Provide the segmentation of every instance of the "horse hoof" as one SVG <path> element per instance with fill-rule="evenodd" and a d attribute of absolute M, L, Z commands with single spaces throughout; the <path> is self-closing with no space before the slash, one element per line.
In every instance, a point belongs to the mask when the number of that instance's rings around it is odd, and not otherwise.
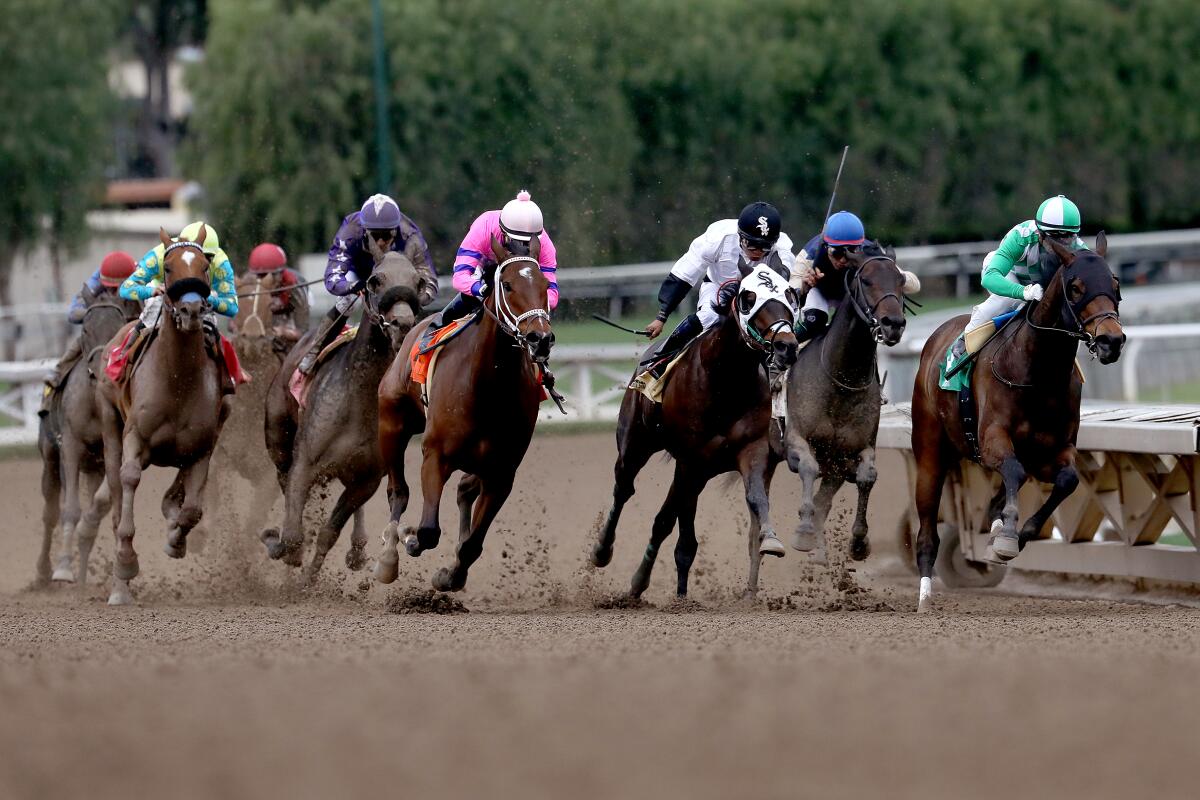
<path fill-rule="evenodd" d="M 50 578 L 51 581 L 56 582 L 62 582 L 69 583 L 74 582 L 75 577 L 72 571 L 68 568 L 62 567 L 58 567 L 53 572 Z"/>
<path fill-rule="evenodd" d="M 276 560 L 280 558 L 283 554 L 280 534 L 278 528 L 269 528 L 262 531 L 259 537 L 267 550 L 269 558 Z"/>
<path fill-rule="evenodd" d="M 432 587 L 438 591 L 447 592 L 459 591 L 463 588 L 463 584 L 454 582 L 452 573 L 449 569 L 442 567 L 434 575 L 432 579 Z"/>
<path fill-rule="evenodd" d="M 137 555 L 135 554 L 128 560 L 123 559 L 119 554 L 114 561 L 114 574 L 116 578 L 127 581 L 135 577 L 139 574 L 140 569 Z"/>
<path fill-rule="evenodd" d="M 1007 536 L 997 535 L 992 541 L 990 546 L 996 558 L 1002 562 L 1006 562 L 1016 558 L 1020 551 L 1019 542 L 1017 536 Z"/>
<path fill-rule="evenodd" d="M 871 547 L 868 539 L 865 536 L 861 538 L 853 538 L 851 542 L 850 551 L 850 556 L 853 561 L 866 561 L 871 552 Z"/>
<path fill-rule="evenodd" d="M 424 550 L 416 533 L 409 533 L 404 537 L 403 541 L 406 553 L 412 557 L 417 557 L 421 555 Z"/>
<path fill-rule="evenodd" d="M 593 546 L 591 557 L 591 561 L 592 565 L 598 568 L 604 568 L 610 563 L 613 555 L 613 548 L 610 546 L 606 546 L 599 544 Z"/>
<path fill-rule="evenodd" d="M 293 567 L 299 567 L 303 564 L 301 548 L 295 545 L 289 546 L 285 546 L 281 547 L 284 551 L 280 559 L 287 565 Z"/>
<path fill-rule="evenodd" d="M 379 556 L 374 567 L 374 577 L 377 582 L 384 584 L 389 584 L 395 581 L 398 576 L 398 556 L 394 550 L 388 550 Z"/>
<path fill-rule="evenodd" d="M 353 571 L 359 571 L 366 565 L 366 556 L 362 547 L 352 547 L 346 552 L 345 561 L 347 568 Z"/>
<path fill-rule="evenodd" d="M 164 545 L 164 552 L 170 557 L 176 559 L 180 559 L 186 556 L 187 548 L 186 540 L 182 540 L 178 545 L 174 545 L 168 540 Z"/>
<path fill-rule="evenodd" d="M 792 542 L 792 547 L 798 551 L 803 552 L 810 552 L 816 549 L 818 543 L 816 534 L 814 530 L 802 530 L 798 528 L 794 534 Z"/>
<path fill-rule="evenodd" d="M 113 587 L 107 602 L 109 606 L 133 605 L 134 599 L 127 585 L 119 585 Z"/>
<path fill-rule="evenodd" d="M 933 610 L 931 578 L 923 577 L 920 582 L 919 596 L 917 613 L 926 613 Z"/>
<path fill-rule="evenodd" d="M 782 543 L 775 534 L 772 532 L 763 536 L 760 542 L 759 552 L 760 556 L 768 555 L 778 557 L 784 557 L 786 552 Z"/>

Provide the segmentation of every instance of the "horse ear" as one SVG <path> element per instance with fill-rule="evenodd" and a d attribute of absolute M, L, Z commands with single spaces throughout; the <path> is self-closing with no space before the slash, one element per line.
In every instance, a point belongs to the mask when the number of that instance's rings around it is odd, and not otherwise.
<path fill-rule="evenodd" d="M 755 292 L 748 290 L 738 294 L 736 301 L 737 307 L 739 314 L 745 315 L 752 309 L 757 298 Z"/>
<path fill-rule="evenodd" d="M 172 242 L 171 238 L 164 229 L 160 226 L 160 239 L 161 243 L 165 246 L 169 246 Z"/>
<path fill-rule="evenodd" d="M 193 241 L 197 244 L 203 244 L 206 238 L 207 232 L 207 225 L 202 222 L 200 226 L 199 233 L 197 237 Z"/>
<path fill-rule="evenodd" d="M 1043 240 L 1048 243 L 1051 249 L 1059 258 L 1063 266 L 1070 266 L 1075 259 L 1075 254 L 1071 249 L 1063 245 L 1053 238 L 1047 237 Z"/>
<path fill-rule="evenodd" d="M 1102 230 L 1097 233 L 1096 238 L 1094 252 L 1102 258 L 1105 258 L 1108 250 L 1107 238 L 1105 232 Z"/>
<path fill-rule="evenodd" d="M 491 238 L 491 247 L 492 255 L 497 264 L 504 262 L 507 258 L 507 254 L 503 246 L 497 237 L 493 235 Z"/>
<path fill-rule="evenodd" d="M 888 245 L 884 248 L 884 252 L 887 257 L 893 261 L 896 261 L 896 251 L 894 247 L 890 245 Z"/>

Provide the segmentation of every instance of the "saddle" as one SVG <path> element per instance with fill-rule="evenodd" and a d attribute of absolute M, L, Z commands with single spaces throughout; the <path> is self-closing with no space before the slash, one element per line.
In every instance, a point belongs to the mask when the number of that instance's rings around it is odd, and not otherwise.
<path fill-rule="evenodd" d="M 653 402 L 660 403 L 671 372 L 688 351 L 701 337 L 697 336 L 690 340 L 678 351 L 661 355 L 656 351 L 660 345 L 655 345 L 648 349 L 639 365 L 640 370 L 630 381 L 627 388 L 639 391 Z"/>
<path fill-rule="evenodd" d="M 312 374 L 315 375 L 321 365 L 328 361 L 336 351 L 354 339 L 357 333 L 358 326 L 344 325 L 338 336 L 321 350 L 314 363 Z M 306 376 L 297 368 L 293 372 L 288 384 L 289 391 L 301 409 L 306 407 L 306 399 L 310 376 Z"/>

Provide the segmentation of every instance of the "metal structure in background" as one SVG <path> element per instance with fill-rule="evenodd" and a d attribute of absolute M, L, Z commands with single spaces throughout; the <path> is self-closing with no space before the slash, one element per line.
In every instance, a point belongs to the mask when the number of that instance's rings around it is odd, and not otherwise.
<path fill-rule="evenodd" d="M 948 475 L 942 501 L 939 529 L 942 542 L 936 573 L 950 586 L 990 586 L 1001 582 L 1007 568 L 1062 573 L 1131 577 L 1200 584 L 1200 427 L 1200 406 L 1114 406 L 1110 404 L 1084 404 L 1078 441 L 1079 488 L 1057 510 L 1037 541 L 1031 542 L 1006 568 L 985 564 L 989 526 L 988 507 L 1000 484 L 1000 477 L 966 461 Z M 905 461 L 909 499 L 915 496 L 917 469 L 911 446 L 911 412 L 907 403 L 887 408 L 880 422 L 878 448 L 897 451 Z M 1020 520 L 1026 519 L 1049 495 L 1049 486 L 1030 481 L 1019 494 Z M 895 524 L 910 553 L 919 525 L 913 504 L 901 510 Z M 1160 539 L 1168 527 L 1175 527 L 1186 536 L 1187 545 L 1161 544 Z"/>

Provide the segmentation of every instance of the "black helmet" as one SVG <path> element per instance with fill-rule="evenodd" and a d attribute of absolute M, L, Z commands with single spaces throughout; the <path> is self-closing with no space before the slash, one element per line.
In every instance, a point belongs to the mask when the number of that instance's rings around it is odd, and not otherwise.
<path fill-rule="evenodd" d="M 777 209 L 769 203 L 759 201 L 747 205 L 741 212 L 738 219 L 738 226 L 739 232 L 750 244 L 768 248 L 772 247 L 779 238 L 781 226 L 781 218 Z"/>

